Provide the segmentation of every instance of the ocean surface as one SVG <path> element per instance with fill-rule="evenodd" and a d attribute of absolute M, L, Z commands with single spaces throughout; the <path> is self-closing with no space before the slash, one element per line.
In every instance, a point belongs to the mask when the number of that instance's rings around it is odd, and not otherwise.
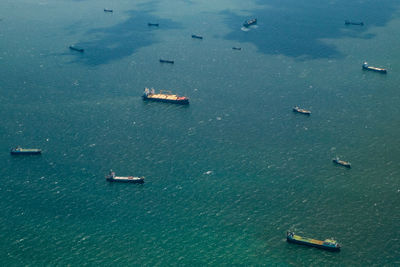
<path fill-rule="evenodd" d="M 107 0 L 1 0 L 0 8 L 0 261 L 2 266 L 271 266 L 400 266 L 400 108 L 400 2 L 392 0 L 309 0 L 305 1 L 285 0 L 219 0 L 215 1 L 187 0 L 151 1 Z M 317 239 L 334 238 L 343 246 L 341 252 L 335 253 L 286 243 L 286 230 Z M 141 96 L 145 87 L 168 90 L 190 98 L 190 106 L 143 102 Z M 107 183 L 104 177 L 111 168 L 119 175 L 146 176 L 144 185 Z M 11 156 L 8 150 L 18 145 L 28 148 L 42 148 L 42 156 Z M 387 75 L 362 70 L 361 65 L 366 60 L 373 66 L 388 68 Z M 352 163 L 352 169 L 335 166 L 331 160 L 337 156 Z M 313 111 L 309 117 L 293 113 L 291 108 L 296 105 Z M 258 24 L 247 29 L 242 26 L 243 21 L 257 17 Z M 364 22 L 364 26 L 344 25 L 346 19 Z M 70 44 L 85 48 L 84 53 L 68 50 Z M 159 58 L 174 60 L 175 64 L 160 64 Z M 147 22 L 160 23 L 159 27 L 148 27 Z M 190 38 L 192 34 L 204 36 L 203 40 Z M 112 13 L 103 12 L 104 8 L 114 9 Z"/>

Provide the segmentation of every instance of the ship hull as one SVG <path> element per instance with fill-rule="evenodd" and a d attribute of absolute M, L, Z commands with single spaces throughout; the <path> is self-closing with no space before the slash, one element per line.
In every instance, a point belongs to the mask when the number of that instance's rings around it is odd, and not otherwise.
<path fill-rule="evenodd" d="M 363 70 L 367 70 L 376 72 L 384 74 L 388 73 L 387 72 L 387 70 L 385 69 L 379 69 L 372 67 L 367 66 L 369 67 L 367 67 L 363 66 Z"/>
<path fill-rule="evenodd" d="M 311 243 L 298 240 L 288 237 L 287 238 L 287 242 L 292 243 L 298 244 L 301 245 L 313 247 L 326 250 L 333 251 L 340 251 L 340 247 L 333 247 L 321 245 Z"/>
<path fill-rule="evenodd" d="M 10 151 L 10 154 L 13 155 L 40 155 L 41 153 L 41 151 L 23 151 L 25 152 L 17 151 Z"/>
<path fill-rule="evenodd" d="M 339 161 L 335 160 L 332 161 L 337 165 L 339 165 L 347 168 L 351 168 L 351 165 L 348 163 L 340 163 Z"/>
<path fill-rule="evenodd" d="M 160 102 L 169 103 L 184 105 L 188 105 L 189 104 L 189 100 L 188 99 L 180 100 L 165 99 L 155 98 L 151 98 L 144 96 L 143 95 L 143 100 L 146 101 Z"/>
<path fill-rule="evenodd" d="M 107 181 L 110 182 L 128 183 L 144 184 L 142 183 L 144 183 L 144 179 L 130 179 L 132 180 L 126 179 L 118 179 L 110 178 L 106 178 Z"/>

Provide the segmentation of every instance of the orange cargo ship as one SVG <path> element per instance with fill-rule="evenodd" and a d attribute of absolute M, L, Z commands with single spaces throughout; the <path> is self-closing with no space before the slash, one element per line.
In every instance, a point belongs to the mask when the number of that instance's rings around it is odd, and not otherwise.
<path fill-rule="evenodd" d="M 145 90 L 143 96 L 143 100 L 172 103 L 179 104 L 189 104 L 189 100 L 187 97 L 183 96 L 179 96 L 171 93 L 172 92 L 162 90 L 161 89 L 159 93 L 156 93 L 154 89 L 145 88 Z"/>

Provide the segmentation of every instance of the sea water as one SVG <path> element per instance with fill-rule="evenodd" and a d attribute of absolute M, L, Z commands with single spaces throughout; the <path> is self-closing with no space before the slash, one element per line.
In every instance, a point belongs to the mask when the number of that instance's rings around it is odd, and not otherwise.
<path fill-rule="evenodd" d="M 398 52 L 400 16 L 398 1 L 292 1 L 210 1 L 42 0 L 3 0 L 0 4 L 0 136 L 0 178 L 0 260 L 3 266 L 40 265 L 138 265 L 157 266 L 180 265 L 270 265 L 289 266 L 319 265 L 358 266 L 400 264 L 399 226 L 400 222 L 399 137 L 400 121 L 398 117 L 400 56 Z M 342 252 L 334 253 L 286 243 L 286 230 L 317 239 L 334 238 L 342 245 Z M 190 106 L 143 102 L 141 96 L 145 87 L 168 90 L 190 98 Z M 146 176 L 144 185 L 107 183 L 104 177 L 111 168 L 119 175 Z M 9 149 L 18 145 L 28 148 L 42 148 L 42 156 L 14 157 L 9 155 Z M 366 59 L 372 66 L 388 68 L 388 75 L 361 70 L 361 65 Z M 333 164 L 332 159 L 337 156 L 353 164 L 350 170 Z M 291 112 L 294 105 L 313 111 L 310 117 Z M 259 23 L 243 30 L 243 21 L 256 17 Z M 345 19 L 364 22 L 364 26 L 344 26 Z M 86 49 L 83 54 L 69 49 L 70 44 Z M 158 63 L 160 58 L 174 60 L 174 65 Z M 148 22 L 161 24 L 158 28 L 146 26 Z M 204 40 L 192 39 L 192 34 L 202 35 Z M 112 13 L 103 12 L 104 8 L 114 9 Z"/>

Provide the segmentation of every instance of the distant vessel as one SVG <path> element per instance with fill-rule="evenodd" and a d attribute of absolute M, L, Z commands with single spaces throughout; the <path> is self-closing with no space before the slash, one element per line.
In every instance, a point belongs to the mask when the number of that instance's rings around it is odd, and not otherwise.
<path fill-rule="evenodd" d="M 251 20 L 246 20 L 243 24 L 244 27 L 248 27 L 252 25 L 256 25 L 257 23 L 257 19 L 249 19 Z"/>
<path fill-rule="evenodd" d="M 172 92 L 167 93 L 163 93 L 166 91 L 160 90 L 160 93 L 155 93 L 154 89 L 145 88 L 145 90 L 143 96 L 142 96 L 144 101 L 145 100 L 160 102 L 174 103 L 179 104 L 189 104 L 189 100 L 187 97 L 183 97 L 170 93 Z"/>
<path fill-rule="evenodd" d="M 293 109 L 293 112 L 295 112 L 307 115 L 311 115 L 311 111 L 300 108 L 297 106 L 296 105 Z"/>
<path fill-rule="evenodd" d="M 241 50 L 241 48 L 239 47 L 232 47 L 233 50 Z"/>
<path fill-rule="evenodd" d="M 199 39 L 203 39 L 203 37 L 198 35 L 191 35 L 192 38 Z"/>
<path fill-rule="evenodd" d="M 72 46 L 69 46 L 70 49 L 76 51 L 80 52 L 84 52 L 84 49 L 76 47 L 71 45 Z"/>
<path fill-rule="evenodd" d="M 152 26 L 159 27 L 159 24 L 157 23 L 148 23 L 148 26 Z"/>
<path fill-rule="evenodd" d="M 369 70 L 385 74 L 387 73 L 387 70 L 383 68 L 380 68 L 369 66 L 367 62 L 364 62 L 362 66 L 363 69 L 365 70 Z"/>
<path fill-rule="evenodd" d="M 345 25 L 358 25 L 362 26 L 365 24 L 362 22 L 354 22 L 346 20 L 345 21 Z"/>
<path fill-rule="evenodd" d="M 288 231 L 287 234 L 287 242 L 299 244 L 318 248 L 333 251 L 340 251 L 340 245 L 335 240 L 331 239 L 327 239 L 324 241 L 308 238 L 306 238 L 299 236 L 292 232 Z"/>
<path fill-rule="evenodd" d="M 159 59 L 161 60 L 158 60 L 162 63 L 167 63 L 174 64 L 174 61 L 170 60 Z"/>
<path fill-rule="evenodd" d="M 104 12 L 113 12 L 113 10 L 111 9 L 106 9 L 105 7 Z"/>
<path fill-rule="evenodd" d="M 109 175 L 106 176 L 106 180 L 110 182 L 117 182 L 134 183 L 144 183 L 144 177 L 132 177 L 134 176 L 120 177 L 115 175 L 115 172 L 111 171 L 113 170 L 110 170 Z"/>
<path fill-rule="evenodd" d="M 336 164 L 349 168 L 351 168 L 351 164 L 348 162 L 340 160 L 338 157 L 332 160 L 335 164 Z"/>
<path fill-rule="evenodd" d="M 18 146 L 18 147 L 11 149 L 10 153 L 13 155 L 32 155 L 41 154 L 41 149 L 30 149 L 22 148 Z"/>

